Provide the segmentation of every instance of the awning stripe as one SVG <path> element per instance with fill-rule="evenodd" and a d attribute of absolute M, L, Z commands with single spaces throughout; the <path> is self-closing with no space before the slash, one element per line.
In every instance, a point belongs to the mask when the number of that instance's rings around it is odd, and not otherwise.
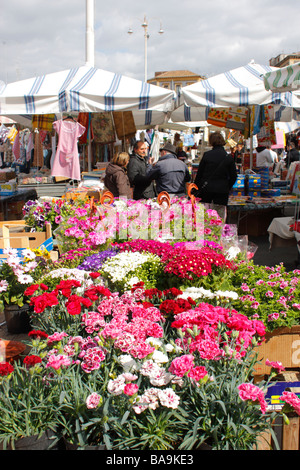
<path fill-rule="evenodd" d="M 150 88 L 150 84 L 145 82 L 142 82 L 140 97 L 139 104 L 139 109 L 147 109 L 149 106 L 149 100 L 150 100 L 149 96 Z"/>
<path fill-rule="evenodd" d="M 79 81 L 70 91 L 70 107 L 72 111 L 80 112 L 80 92 L 92 78 L 98 70 L 94 68 L 91 68 L 91 69 L 87 71 Z"/>
<path fill-rule="evenodd" d="M 71 68 L 66 78 L 59 91 L 59 108 L 60 112 L 63 112 L 67 110 L 67 98 L 66 89 L 70 84 L 76 75 L 78 71 L 78 68 Z"/>
<path fill-rule="evenodd" d="M 114 74 L 114 76 L 109 89 L 108 90 L 105 94 L 104 98 L 105 100 L 105 111 L 114 111 L 114 95 L 117 91 L 119 87 L 122 76 L 119 74 Z"/>

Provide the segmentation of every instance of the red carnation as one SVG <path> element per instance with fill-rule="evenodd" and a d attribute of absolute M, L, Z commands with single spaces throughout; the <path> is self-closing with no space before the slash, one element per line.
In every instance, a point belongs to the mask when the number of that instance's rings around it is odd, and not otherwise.
<path fill-rule="evenodd" d="M 28 334 L 29 337 L 38 338 L 47 338 L 48 336 L 48 334 L 40 330 L 31 330 Z"/>
<path fill-rule="evenodd" d="M 29 355 L 25 357 L 23 361 L 24 365 L 28 368 L 33 367 L 35 364 L 43 362 L 42 361 L 42 360 L 39 356 L 35 355 Z"/>
<path fill-rule="evenodd" d="M 7 362 L 3 362 L 5 363 L 0 363 L 0 376 L 6 376 L 13 372 L 14 371 L 14 367 L 9 363 Z"/>
<path fill-rule="evenodd" d="M 39 289 L 39 284 L 33 284 L 26 288 L 25 292 L 24 290 L 24 295 L 26 296 L 30 296 L 34 294 L 35 291 Z"/>

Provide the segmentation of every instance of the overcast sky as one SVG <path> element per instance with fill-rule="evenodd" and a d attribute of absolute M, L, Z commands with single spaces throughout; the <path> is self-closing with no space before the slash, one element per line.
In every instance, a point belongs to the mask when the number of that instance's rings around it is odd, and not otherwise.
<path fill-rule="evenodd" d="M 144 80 L 144 31 L 141 26 L 145 14 L 149 24 L 148 55 L 148 78 L 152 78 L 156 71 L 188 70 L 208 77 L 248 63 L 253 59 L 258 63 L 268 66 L 270 58 L 282 53 L 289 54 L 300 50 L 299 18 L 300 14 L 300 0 L 146 0 L 95 0 L 95 16 L 94 20 L 95 42 L 95 67 L 122 74 L 138 79 Z M 84 65 L 86 60 L 86 0 L 0 0 L 0 80 L 10 82 L 74 67 Z M 158 34 L 161 24 L 164 31 L 162 35 Z M 127 34 L 130 26 L 133 30 L 133 35 Z"/>

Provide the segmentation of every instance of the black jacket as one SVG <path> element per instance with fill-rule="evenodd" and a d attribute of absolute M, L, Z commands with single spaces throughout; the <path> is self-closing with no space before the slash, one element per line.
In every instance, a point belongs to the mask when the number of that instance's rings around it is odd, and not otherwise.
<path fill-rule="evenodd" d="M 154 183 L 146 176 L 148 164 L 146 163 L 145 159 L 134 153 L 130 158 L 127 168 L 127 173 L 130 183 L 133 188 L 133 199 L 137 200 L 140 199 L 145 199 L 154 198 L 156 195 L 154 185 Z"/>
<path fill-rule="evenodd" d="M 237 178 L 237 172 L 235 162 L 231 155 L 228 155 L 224 148 L 220 146 L 216 146 L 212 150 L 205 152 L 199 165 L 196 177 L 194 182 L 199 190 L 204 182 L 207 181 L 206 190 L 211 193 L 229 193 Z M 200 195 L 197 190 L 196 195 Z M 220 167 L 218 165 L 222 163 Z"/>
<path fill-rule="evenodd" d="M 300 157 L 299 151 L 295 148 L 292 149 L 287 152 L 286 160 L 285 158 L 287 168 L 289 167 L 292 162 L 299 161 L 299 157 Z"/>
<path fill-rule="evenodd" d="M 158 162 L 152 167 L 150 166 L 147 171 L 148 177 L 156 181 L 156 185 L 157 193 L 164 191 L 168 192 L 170 194 L 185 194 L 185 186 L 186 182 L 189 182 L 191 178 L 187 165 L 176 157 L 177 156 L 171 154 L 167 154 L 159 158 Z"/>

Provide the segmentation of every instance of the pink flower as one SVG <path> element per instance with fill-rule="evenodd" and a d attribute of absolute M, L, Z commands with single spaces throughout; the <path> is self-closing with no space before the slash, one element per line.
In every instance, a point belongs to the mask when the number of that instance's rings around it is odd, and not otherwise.
<path fill-rule="evenodd" d="M 241 290 L 243 290 L 245 292 L 250 291 L 250 289 L 248 285 L 244 283 L 241 285 Z"/>
<path fill-rule="evenodd" d="M 254 402 L 258 402 L 260 405 L 262 414 L 265 414 L 267 407 L 266 401 L 265 401 L 263 392 L 259 387 L 254 385 L 250 383 L 243 383 L 238 386 L 239 394 L 240 398 L 244 401 L 250 400 Z"/>
<path fill-rule="evenodd" d="M 189 377 L 196 381 L 199 381 L 208 375 L 208 373 L 205 367 L 203 366 L 197 366 L 193 368 L 188 372 L 188 377 Z"/>
<path fill-rule="evenodd" d="M 279 373 L 284 370 L 285 370 L 285 368 L 282 364 L 281 362 L 277 362 L 269 361 L 267 358 L 266 360 L 266 365 L 271 367 L 277 370 L 278 372 Z"/>
<path fill-rule="evenodd" d="M 281 397 L 279 398 L 284 401 L 291 406 L 292 406 L 296 413 L 300 416 L 300 400 L 298 396 L 294 393 L 292 392 L 284 391 Z"/>
<path fill-rule="evenodd" d="M 88 396 L 86 400 L 86 405 L 88 409 L 95 409 L 100 404 L 101 400 L 101 396 L 99 395 L 95 392 L 94 392 Z"/>
<path fill-rule="evenodd" d="M 173 374 L 179 377 L 183 377 L 194 365 L 194 356 L 190 354 L 191 355 L 185 355 L 175 358 L 172 362 L 170 366 L 169 371 Z"/>
<path fill-rule="evenodd" d="M 267 296 L 265 297 L 268 297 L 273 298 L 274 294 L 272 291 L 267 291 L 265 295 Z"/>
<path fill-rule="evenodd" d="M 47 369 L 49 367 L 51 367 L 56 370 L 60 369 L 62 366 L 66 366 L 67 367 L 71 364 L 71 360 L 65 355 L 57 355 L 53 354 L 48 358 L 48 362 L 46 365 Z"/>
<path fill-rule="evenodd" d="M 138 390 L 139 388 L 137 384 L 129 383 L 127 383 L 124 387 L 124 391 L 123 389 L 124 394 L 131 396 L 135 394 Z"/>

